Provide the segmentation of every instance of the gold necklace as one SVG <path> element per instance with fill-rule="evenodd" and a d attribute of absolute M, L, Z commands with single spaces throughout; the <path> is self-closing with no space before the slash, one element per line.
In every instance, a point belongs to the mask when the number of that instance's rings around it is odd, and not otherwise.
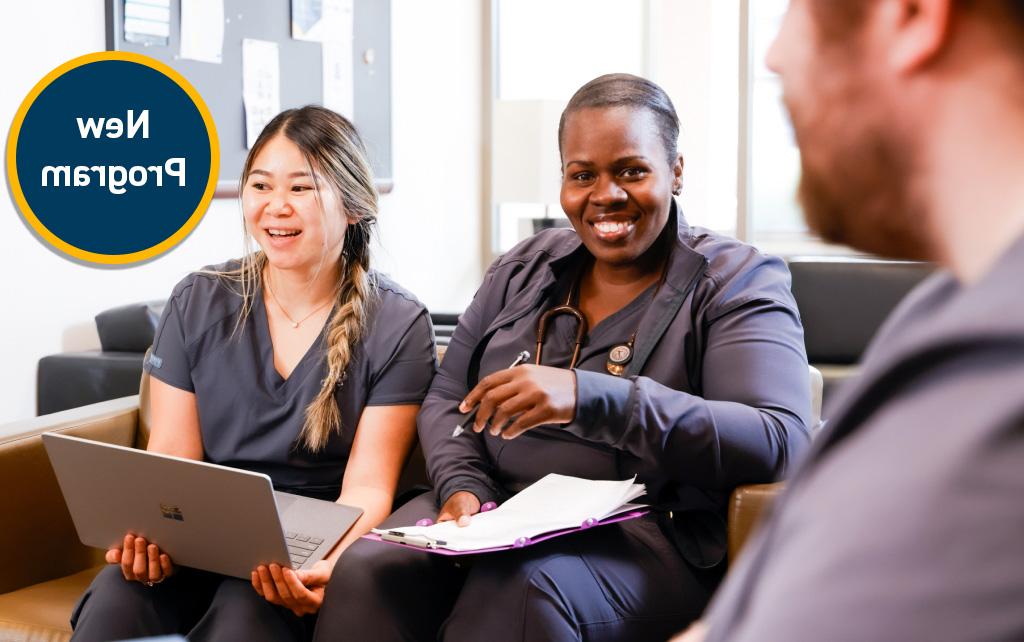
<path fill-rule="evenodd" d="M 271 297 L 279 309 L 289 322 L 290 322 L 293 329 L 297 329 L 301 324 L 307 320 L 314 314 L 333 301 L 333 298 L 329 298 L 315 308 L 300 320 L 296 321 L 288 314 L 284 307 L 277 298 L 271 286 L 268 278 L 264 278 L 264 282 Z"/>

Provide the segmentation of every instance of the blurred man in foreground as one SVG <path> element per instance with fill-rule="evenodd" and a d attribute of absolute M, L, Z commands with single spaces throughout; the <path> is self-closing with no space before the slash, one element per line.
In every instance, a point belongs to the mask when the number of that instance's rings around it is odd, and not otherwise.
<path fill-rule="evenodd" d="M 827 240 L 888 257 L 934 261 L 942 270 L 907 298 L 880 331 L 864 359 L 862 373 L 828 408 L 829 425 L 773 510 L 772 517 L 734 567 L 703 620 L 678 639 L 712 642 L 787 641 L 1024 640 L 1024 213 L 1024 0 L 792 0 L 767 64 L 782 76 L 786 103 L 802 153 L 801 197 L 810 226 Z"/>

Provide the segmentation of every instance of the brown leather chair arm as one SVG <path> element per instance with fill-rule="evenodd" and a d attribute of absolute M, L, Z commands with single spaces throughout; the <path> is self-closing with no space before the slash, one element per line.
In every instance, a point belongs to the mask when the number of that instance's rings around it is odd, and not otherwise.
<path fill-rule="evenodd" d="M 737 556 L 763 516 L 783 487 L 783 482 L 768 484 L 756 484 L 739 486 L 731 493 L 728 512 L 728 555 L 730 560 L 735 560 Z"/>
<path fill-rule="evenodd" d="M 0 426 L 0 488 L 5 489 L 0 498 L 0 594 L 41 582 L 73 574 L 101 562 L 103 553 L 80 544 L 40 437 L 43 432 L 52 431 L 127 446 L 133 445 L 138 422 L 138 396 L 130 396 Z"/>

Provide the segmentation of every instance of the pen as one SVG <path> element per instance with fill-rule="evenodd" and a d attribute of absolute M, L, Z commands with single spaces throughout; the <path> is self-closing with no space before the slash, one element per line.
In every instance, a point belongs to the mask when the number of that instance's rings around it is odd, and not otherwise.
<path fill-rule="evenodd" d="M 477 406 L 472 409 L 464 420 L 454 428 L 451 437 L 457 437 L 462 434 L 469 425 L 474 421 L 479 407 L 479 403 Z M 509 369 L 513 368 L 525 362 L 530 357 L 530 353 L 524 350 L 519 353 L 516 358 L 509 367 Z"/>

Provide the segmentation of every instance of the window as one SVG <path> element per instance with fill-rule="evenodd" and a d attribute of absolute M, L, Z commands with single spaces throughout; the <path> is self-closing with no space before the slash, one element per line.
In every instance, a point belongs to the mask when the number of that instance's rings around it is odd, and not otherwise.
<path fill-rule="evenodd" d="M 539 226 L 568 224 L 557 203 L 560 178 L 557 145 L 557 120 L 565 104 L 579 86 L 604 73 L 625 72 L 648 77 L 661 85 L 673 100 L 681 121 L 680 149 L 685 159 L 684 192 L 679 199 L 689 222 L 732 233 L 736 228 L 736 191 L 738 99 L 739 0 L 649 0 L 626 2 L 616 0 L 494 0 L 494 83 L 492 101 L 492 255 L 505 251 Z"/>
<path fill-rule="evenodd" d="M 807 237 L 807 230 L 796 197 L 800 168 L 800 158 L 788 117 L 783 106 L 780 78 L 765 66 L 766 53 L 777 34 L 788 3 L 787 0 L 758 0 L 749 4 L 749 32 L 751 57 L 749 79 L 749 97 L 751 101 L 750 154 L 750 193 L 751 241 L 766 241 Z"/>
<path fill-rule="evenodd" d="M 679 200 L 689 223 L 740 237 L 776 254 L 849 253 L 847 248 L 826 246 L 809 235 L 796 196 L 801 160 L 781 98 L 781 82 L 764 64 L 765 53 L 777 34 L 788 0 L 492 0 L 494 81 L 490 101 L 492 135 L 491 218 L 491 257 L 508 249 L 540 226 L 567 224 L 558 204 L 559 170 L 556 134 L 558 117 L 573 92 L 585 82 L 605 72 L 624 71 L 650 78 L 666 89 L 682 121 L 679 148 L 685 159 L 683 192 Z"/>

